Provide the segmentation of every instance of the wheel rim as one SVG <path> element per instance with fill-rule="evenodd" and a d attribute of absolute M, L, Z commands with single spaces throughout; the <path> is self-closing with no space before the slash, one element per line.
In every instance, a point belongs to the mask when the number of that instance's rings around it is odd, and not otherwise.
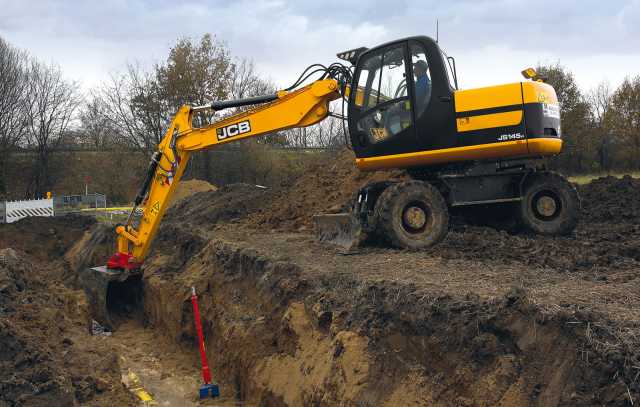
<path fill-rule="evenodd" d="M 414 234 L 424 232 L 427 227 L 428 221 L 428 210 L 422 203 L 414 202 L 405 206 L 402 213 L 402 225 L 404 230 L 409 233 Z"/>
<path fill-rule="evenodd" d="M 562 210 L 562 202 L 559 196 L 552 191 L 546 190 L 537 192 L 533 197 L 531 204 L 534 216 L 541 220 L 547 221 L 552 220 L 558 217 Z"/>

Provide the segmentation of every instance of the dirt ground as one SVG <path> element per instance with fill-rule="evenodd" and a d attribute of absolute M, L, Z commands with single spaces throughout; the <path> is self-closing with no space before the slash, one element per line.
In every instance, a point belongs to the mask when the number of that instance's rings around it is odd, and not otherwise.
<path fill-rule="evenodd" d="M 630 406 L 639 402 L 640 240 L 640 180 L 604 178 L 579 187 L 582 203 L 582 218 L 574 234 L 560 237 L 543 237 L 471 220 L 457 213 L 446 241 L 429 250 L 414 252 L 391 249 L 381 244 L 369 245 L 347 255 L 334 248 L 316 242 L 310 231 L 312 214 L 338 211 L 360 185 L 372 180 L 405 176 L 402 172 L 361 174 L 354 170 L 347 151 L 332 165 L 318 166 L 291 186 L 269 189 L 242 184 L 196 193 L 170 207 L 145 267 L 141 297 L 118 320 L 120 324 L 112 336 L 92 336 L 88 334 L 86 301 L 75 285 L 82 268 L 105 257 L 111 247 L 108 229 L 84 218 L 30 219 L 0 227 L 0 246 L 5 257 L 13 259 L 9 246 L 20 260 L 4 261 L 0 268 L 0 350 L 0 405 L 54 404 L 59 398 L 63 405 L 138 405 L 120 382 L 120 376 L 132 369 L 161 405 L 198 405 L 193 392 L 199 383 L 195 333 L 189 294 L 192 285 L 199 292 L 208 356 L 223 397 L 205 405 L 320 406 L 603 406 Z M 47 355 L 24 363 L 25 354 Z"/>
<path fill-rule="evenodd" d="M 0 228 L 0 320 L 0 406 L 70 406 L 79 403 L 92 406 L 117 405 L 130 405 L 134 399 L 121 386 L 118 359 L 109 342 L 100 337 L 90 335 L 86 299 L 81 291 L 69 287 L 62 283 L 62 275 L 66 266 L 62 257 L 66 250 L 96 222 L 91 218 L 69 216 L 60 218 L 27 219 Z"/>

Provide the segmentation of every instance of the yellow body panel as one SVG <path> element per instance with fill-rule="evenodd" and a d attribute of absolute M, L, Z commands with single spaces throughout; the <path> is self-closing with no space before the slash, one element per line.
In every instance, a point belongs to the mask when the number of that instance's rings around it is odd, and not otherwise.
<path fill-rule="evenodd" d="M 439 164 L 451 162 L 524 156 L 536 154 L 552 154 L 560 152 L 563 140 L 555 138 L 537 138 L 539 139 L 519 140 L 443 149 L 365 158 L 356 158 L 356 166 L 362 170 L 373 170 L 401 168 Z"/>
<path fill-rule="evenodd" d="M 461 112 L 484 109 L 522 104 L 522 91 L 520 82 L 511 84 L 494 86 L 467 90 L 459 90 L 454 92 L 455 106 L 456 112 Z"/>
<path fill-rule="evenodd" d="M 540 103 L 556 105 L 558 104 L 557 96 L 552 86 L 541 82 L 523 82 L 522 87 L 523 101 L 525 104 L 530 103 Z"/>
<path fill-rule="evenodd" d="M 536 138 L 532 139 L 528 139 L 528 143 L 529 155 L 534 156 L 545 156 L 558 154 L 561 152 L 563 141 L 559 138 Z"/>
<path fill-rule="evenodd" d="M 456 123 L 458 132 L 464 132 L 496 127 L 516 126 L 522 121 L 523 113 L 522 109 L 517 111 L 514 111 L 481 115 L 459 118 L 458 118 Z"/>

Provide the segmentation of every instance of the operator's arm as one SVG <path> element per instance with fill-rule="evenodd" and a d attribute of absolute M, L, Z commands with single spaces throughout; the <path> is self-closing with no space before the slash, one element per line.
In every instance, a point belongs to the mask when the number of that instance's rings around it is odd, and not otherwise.
<path fill-rule="evenodd" d="M 117 227 L 117 251 L 107 264 L 109 268 L 132 269 L 139 267 L 147 254 L 160 222 L 186 167 L 191 152 L 251 137 L 269 134 L 281 130 L 312 125 L 326 118 L 329 112 L 329 102 L 340 97 L 337 80 L 324 78 L 293 92 L 278 92 L 276 99 L 272 102 L 226 118 L 202 128 L 191 127 L 194 113 L 207 109 L 213 109 L 220 104 L 195 108 L 186 105 L 180 108 L 153 156 L 143 185 L 136 198 L 134 206 L 145 204 L 143 215 L 136 230 L 133 226 L 131 214 L 126 225 Z"/>

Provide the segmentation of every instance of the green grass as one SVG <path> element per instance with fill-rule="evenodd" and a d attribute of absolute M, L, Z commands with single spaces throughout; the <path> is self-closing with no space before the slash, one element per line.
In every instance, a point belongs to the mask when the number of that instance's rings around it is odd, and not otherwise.
<path fill-rule="evenodd" d="M 630 172 L 616 172 L 595 174 L 579 175 L 569 177 L 569 180 L 574 183 L 581 184 L 586 184 L 597 178 L 608 176 L 613 176 L 619 178 L 621 178 L 626 175 L 630 175 L 635 178 L 640 178 L 640 171 L 632 171 Z"/>

